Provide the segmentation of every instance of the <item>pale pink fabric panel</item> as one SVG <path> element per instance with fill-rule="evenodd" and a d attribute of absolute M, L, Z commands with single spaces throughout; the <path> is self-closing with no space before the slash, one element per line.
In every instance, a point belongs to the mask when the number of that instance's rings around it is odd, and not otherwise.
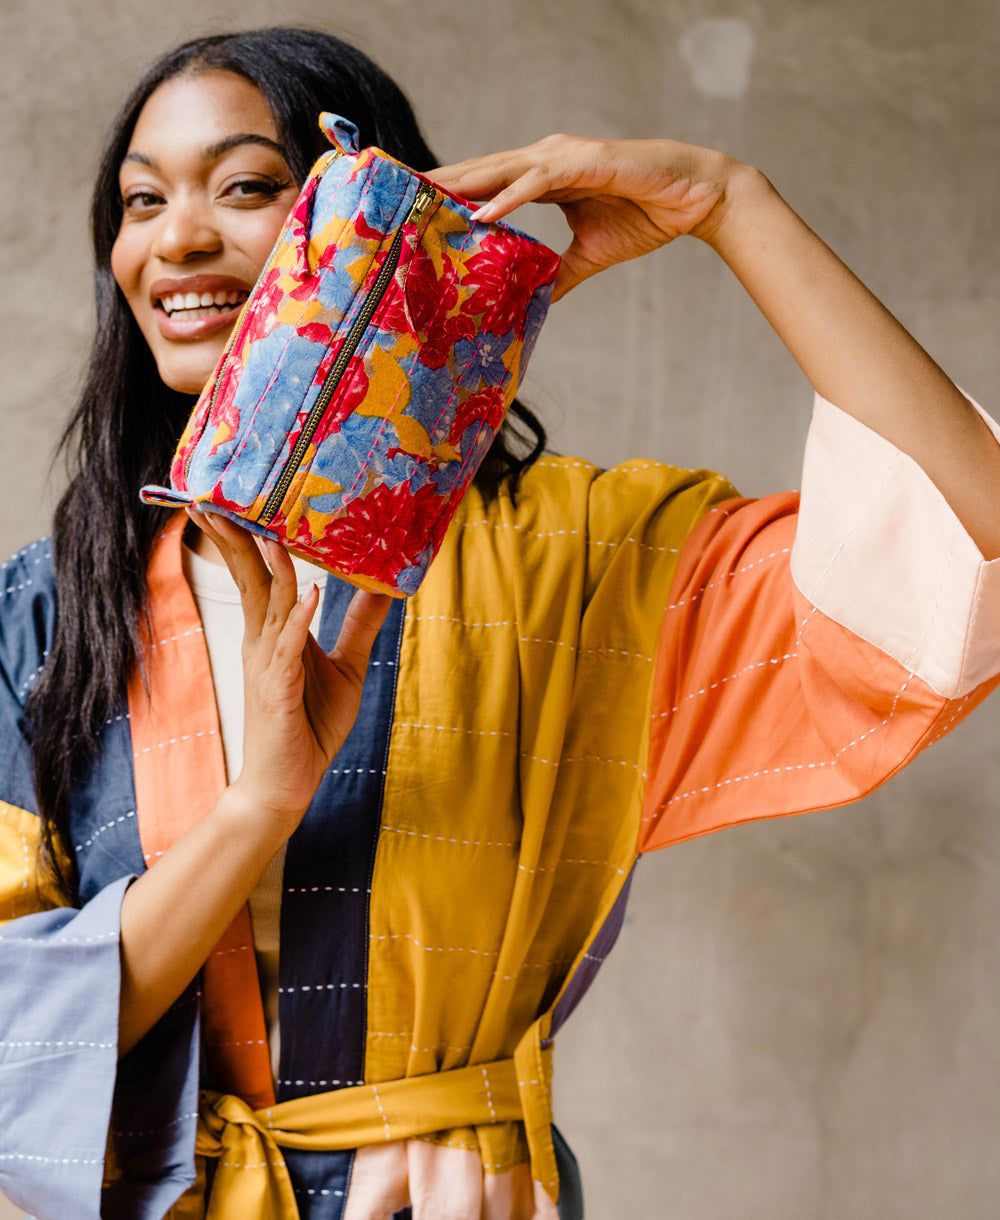
<path fill-rule="evenodd" d="M 532 1181 L 527 1164 L 499 1174 L 484 1174 L 478 1151 L 429 1143 L 417 1139 L 363 1147 L 356 1153 L 344 1220 L 383 1220 L 409 1204 L 416 1220 L 557 1220 L 557 1209 L 540 1184 Z"/>
<path fill-rule="evenodd" d="M 806 448 L 799 522 L 791 562 L 792 577 L 803 595 L 823 613 L 889 655 L 947 699 L 961 697 L 1000 671 L 1000 559 L 987 563 L 937 488 L 913 459 L 818 395 Z M 998 426 L 981 412 L 999 439 Z"/>

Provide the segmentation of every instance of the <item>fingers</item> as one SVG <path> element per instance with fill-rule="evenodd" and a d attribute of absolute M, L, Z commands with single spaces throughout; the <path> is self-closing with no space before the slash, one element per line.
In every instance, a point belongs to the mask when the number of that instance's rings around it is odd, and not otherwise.
<path fill-rule="evenodd" d="M 296 584 L 294 570 L 289 556 L 279 544 L 252 534 L 221 514 L 188 510 L 188 515 L 213 543 L 229 569 L 240 593 L 248 639 L 255 639 L 265 631 L 280 632 L 296 602 Z"/>
<path fill-rule="evenodd" d="M 472 159 L 455 165 L 433 169 L 428 176 L 445 189 L 470 199 L 488 201 L 474 213 L 474 218 L 488 222 L 501 218 L 525 203 L 553 201 L 571 196 L 577 188 L 589 189 L 593 170 L 593 142 L 573 137 L 556 135 L 523 148 Z"/>
<path fill-rule="evenodd" d="M 330 660 L 343 672 L 358 684 L 362 682 L 367 671 L 371 649 L 384 622 L 393 599 L 386 595 L 373 593 L 359 589 L 353 596 L 340 631 L 336 645 L 329 655 Z"/>
<path fill-rule="evenodd" d="M 508 185 L 496 193 L 484 204 L 473 213 L 473 219 L 488 223 L 502 218 L 526 203 L 543 200 L 552 185 L 551 173 L 541 166 L 532 166 Z"/>

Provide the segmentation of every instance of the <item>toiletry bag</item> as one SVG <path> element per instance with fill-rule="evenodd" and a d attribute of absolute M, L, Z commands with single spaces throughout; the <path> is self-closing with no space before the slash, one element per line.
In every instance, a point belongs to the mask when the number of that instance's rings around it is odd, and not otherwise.
<path fill-rule="evenodd" d="M 355 125 L 326 113 L 320 124 L 336 148 L 318 159 L 237 322 L 226 350 L 193 410 L 172 462 L 169 487 L 146 486 L 140 491 L 144 502 L 219 512 L 362 587 L 404 596 L 415 592 L 510 404 L 544 318 L 559 260 L 551 250 L 506 224 L 474 222 L 469 205 L 375 148 L 359 150 Z"/>

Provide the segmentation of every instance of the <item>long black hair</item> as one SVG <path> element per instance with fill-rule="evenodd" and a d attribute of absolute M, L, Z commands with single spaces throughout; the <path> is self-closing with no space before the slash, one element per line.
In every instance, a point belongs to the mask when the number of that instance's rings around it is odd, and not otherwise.
<path fill-rule="evenodd" d="M 26 707 L 33 748 L 35 785 L 48 859 L 66 896 L 73 901 L 78 886 L 75 864 L 61 865 L 57 844 L 69 848 L 70 794 L 93 759 L 108 720 L 121 705 L 129 672 L 142 658 L 142 627 L 147 610 L 146 568 L 154 540 L 163 527 L 168 510 L 141 506 L 136 492 L 143 483 L 161 481 L 194 399 L 166 387 L 111 270 L 111 251 L 123 217 L 118 174 L 141 109 L 157 87 L 182 73 L 228 70 L 256 85 L 270 107 L 291 173 L 300 183 L 327 143 L 316 125 L 321 110 L 343 114 L 358 125 L 362 147 L 373 143 L 419 171 L 436 165 L 408 102 L 396 84 L 364 54 L 335 37 L 312 30 L 280 27 L 191 40 L 155 62 L 133 88 L 110 131 L 94 190 L 91 221 L 95 260 L 96 332 L 80 397 L 59 445 L 70 466 L 71 481 L 55 512 L 53 535 L 58 610 L 47 662 Z M 507 478 L 514 479 L 544 450 L 545 433 L 537 418 L 517 400 L 476 478 L 488 496 Z"/>

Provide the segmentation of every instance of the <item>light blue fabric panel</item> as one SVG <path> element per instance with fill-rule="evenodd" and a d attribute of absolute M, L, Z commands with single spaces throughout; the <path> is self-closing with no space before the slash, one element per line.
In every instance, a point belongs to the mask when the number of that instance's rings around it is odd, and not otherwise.
<path fill-rule="evenodd" d="M 41 1217 L 97 1217 L 117 1058 L 120 904 L 131 877 L 111 884 L 81 910 L 63 908 L 19 918 L 0 929 L 0 1188 L 12 1201 Z"/>

